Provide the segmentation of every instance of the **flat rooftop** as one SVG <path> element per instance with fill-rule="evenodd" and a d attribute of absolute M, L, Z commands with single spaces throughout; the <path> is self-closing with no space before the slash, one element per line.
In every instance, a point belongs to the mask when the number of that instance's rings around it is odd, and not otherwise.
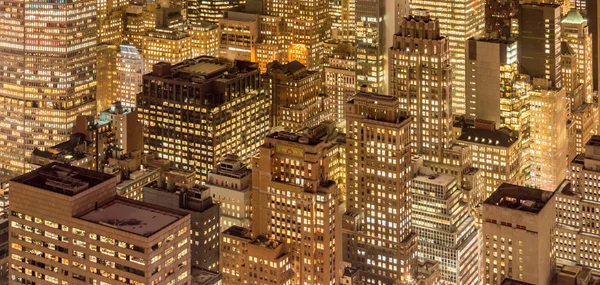
<path fill-rule="evenodd" d="M 102 183 L 115 177 L 108 174 L 62 164 L 56 162 L 41 167 L 28 173 L 10 180 L 15 182 L 69 196 L 73 196 L 86 190 L 94 186 Z"/>
<path fill-rule="evenodd" d="M 458 140 L 468 142 L 481 144 L 493 146 L 508 147 L 512 146 L 518 139 L 505 131 L 501 130 L 492 130 L 469 128 L 464 128 Z"/>
<path fill-rule="evenodd" d="M 194 285 L 210 285 L 217 284 L 222 278 L 222 274 L 217 272 L 215 272 L 200 268 L 196 267 L 192 267 L 191 270 L 191 284 Z"/>
<path fill-rule="evenodd" d="M 507 278 L 506 278 L 502 281 L 501 285 L 535 285 L 533 284 L 524 282 Z"/>
<path fill-rule="evenodd" d="M 450 184 L 457 179 L 452 175 L 441 173 L 434 173 L 428 174 L 420 173 L 412 180 L 415 181 L 445 186 L 451 185 Z"/>
<path fill-rule="evenodd" d="M 485 201 L 484 203 L 490 205 L 495 205 L 504 208 L 533 213 L 535 214 L 539 213 L 553 196 L 556 191 L 546 191 L 538 189 L 522 186 L 506 183 L 502 183 Z M 559 187 L 561 189 L 567 186 L 568 182 L 564 181 Z"/>
<path fill-rule="evenodd" d="M 146 203 L 116 197 L 115 199 L 79 217 L 80 219 L 84 220 L 138 235 L 148 237 L 186 216 L 187 214 L 182 212 L 176 211 Z"/>
<path fill-rule="evenodd" d="M 185 67 L 180 70 L 188 73 L 192 73 L 204 76 L 210 76 L 225 71 L 229 68 L 229 64 L 221 64 L 201 61 L 196 64 Z"/>

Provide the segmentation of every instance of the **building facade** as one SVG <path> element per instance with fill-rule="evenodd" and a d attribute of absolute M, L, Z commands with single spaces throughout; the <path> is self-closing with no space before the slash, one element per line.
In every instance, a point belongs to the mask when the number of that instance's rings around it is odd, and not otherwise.
<path fill-rule="evenodd" d="M 275 132 L 265 138 L 265 142 L 260 148 L 252 163 L 252 235 L 270 235 L 274 240 L 286 243 L 292 253 L 293 284 L 339 284 L 338 274 L 341 254 L 340 223 L 341 209 L 339 203 L 339 191 L 336 183 L 328 176 L 332 161 L 327 152 L 327 143 L 322 140 L 287 132 Z"/>
<path fill-rule="evenodd" d="M 398 32 L 394 37 L 394 44 L 390 51 L 390 95 L 399 99 L 401 110 L 412 117 L 414 121 L 411 132 L 413 136 L 411 149 L 415 153 L 423 155 L 426 161 L 437 162 L 442 162 L 442 151 L 452 145 L 452 69 L 450 65 L 450 57 L 448 41 L 446 37 L 441 36 L 439 22 L 426 16 L 411 17 L 405 19 L 401 24 Z"/>
<path fill-rule="evenodd" d="M 501 284 L 504 278 L 511 278 L 521 282 L 536 284 L 550 284 L 555 268 L 555 252 L 553 239 L 555 208 L 555 193 L 560 190 L 548 191 L 504 183 L 483 203 L 482 219 L 483 223 L 482 229 L 483 235 L 483 255 L 482 264 L 483 268 L 484 284 Z M 560 187 L 568 187 L 568 182 L 564 181 Z"/>
<path fill-rule="evenodd" d="M 144 149 L 157 153 L 159 157 L 170 160 L 174 168 L 196 172 L 198 181 L 205 181 L 208 173 L 224 154 L 236 154 L 246 163 L 262 143 L 263 139 L 269 129 L 269 105 L 268 97 L 260 86 L 259 71 L 256 64 L 243 61 L 230 62 L 226 60 L 209 57 L 200 57 L 172 66 L 166 63 L 156 64 L 152 73 L 144 75 L 144 86 L 142 94 L 138 99 L 138 108 L 140 119 L 144 127 Z"/>
<path fill-rule="evenodd" d="M 411 168 L 411 118 L 403 114 L 399 98 L 369 93 L 358 93 L 346 106 L 347 137 L 346 142 L 346 164 L 349 170 L 347 174 L 347 196 L 346 203 L 347 211 L 343 216 L 343 260 L 360 269 L 368 283 L 396 284 L 413 278 L 416 271 L 417 258 L 416 253 L 417 249 L 416 236 L 412 227 L 412 195 L 409 184 L 412 177 Z"/>
<path fill-rule="evenodd" d="M 117 177 L 83 169 L 56 164 L 51 164 L 11 180 L 11 210 L 9 236 L 11 263 L 9 284 L 53 283 L 58 284 L 102 283 L 107 284 L 123 283 L 136 284 L 185 284 L 189 282 L 190 260 L 190 247 L 189 238 L 190 216 L 186 213 L 118 197 L 115 191 Z M 40 199 L 48 203 L 39 203 Z"/>

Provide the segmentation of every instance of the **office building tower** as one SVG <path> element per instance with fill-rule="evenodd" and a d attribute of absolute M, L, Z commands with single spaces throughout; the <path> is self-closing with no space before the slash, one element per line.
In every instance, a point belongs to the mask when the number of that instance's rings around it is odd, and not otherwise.
<path fill-rule="evenodd" d="M 131 4 L 126 9 L 124 24 L 125 26 L 123 38 L 123 43 L 133 46 L 142 52 L 143 48 L 144 37 L 147 33 L 156 28 L 156 21 L 157 23 L 156 12 L 159 4 L 156 2 L 152 3 L 147 3 L 143 5 L 139 4 Z"/>
<path fill-rule="evenodd" d="M 503 129 L 496 130 L 493 123 L 487 126 L 476 126 L 473 128 L 466 128 L 461 131 L 461 135 L 457 139 L 455 143 L 469 147 L 471 152 L 472 166 L 483 171 L 484 197 L 487 197 L 495 191 L 499 185 L 505 182 L 519 185 L 525 182 L 521 169 L 521 144 L 518 137 L 513 136 L 510 130 Z"/>
<path fill-rule="evenodd" d="M 571 119 L 575 125 L 575 136 L 569 136 L 569 144 L 574 144 L 575 151 L 575 155 L 569 157 L 570 160 L 578 154 L 585 152 L 586 143 L 592 138 L 592 136 L 597 134 L 596 126 L 597 128 L 598 108 L 593 104 L 585 103 L 574 109 L 571 113 Z"/>
<path fill-rule="evenodd" d="M 126 8 L 129 4 L 129 1 L 121 0 L 98 0 L 96 3 L 97 25 L 98 43 L 102 43 L 114 45 L 120 45 L 123 39 L 124 24 L 123 22 Z"/>
<path fill-rule="evenodd" d="M 347 126 L 346 149 L 347 166 L 350 171 L 347 175 L 347 211 L 343 216 L 343 247 L 344 261 L 362 270 L 366 281 L 375 284 L 394 284 L 398 281 L 405 281 L 413 278 L 417 263 L 417 243 L 416 236 L 412 229 L 412 196 L 409 184 L 412 178 L 411 165 L 411 118 L 404 115 L 399 99 L 395 97 L 361 92 L 346 104 L 346 118 Z"/>
<path fill-rule="evenodd" d="M 534 79 L 533 85 L 533 89 L 530 93 L 530 103 L 531 113 L 530 122 L 531 134 L 530 138 L 531 142 L 531 177 L 528 183 L 542 189 L 550 191 L 556 188 L 561 181 L 565 178 L 567 167 L 567 146 L 566 123 L 567 119 L 566 100 L 566 95 L 564 89 L 554 89 L 550 87 L 551 82 L 543 79 Z"/>
<path fill-rule="evenodd" d="M 411 185 L 413 200 L 412 209 L 413 227 L 418 239 L 418 255 L 420 259 L 438 260 L 440 264 L 440 272 L 443 280 L 452 284 L 481 284 L 478 267 L 473 265 L 479 264 L 481 237 L 474 218 L 469 215 L 468 204 L 462 201 L 462 195 L 455 176 L 437 173 L 426 167 L 421 167 L 416 176 L 412 180 Z"/>
<path fill-rule="evenodd" d="M 224 12 L 223 18 L 218 19 L 219 33 L 219 57 L 223 57 L 233 61 L 234 60 L 242 60 L 251 61 L 255 56 L 256 51 L 255 46 L 259 39 L 260 27 L 260 23 L 259 14 L 247 13 L 242 11 L 228 10 Z"/>
<path fill-rule="evenodd" d="M 218 24 L 219 19 L 223 18 L 224 12 L 229 9 L 238 7 L 239 6 L 245 4 L 246 1 L 242 0 L 228 0 L 222 1 L 212 0 L 208 1 L 188 0 L 187 3 L 187 17 L 189 21 L 192 25 L 198 25 L 202 23 L 207 23 Z"/>
<path fill-rule="evenodd" d="M 221 208 L 220 223 L 220 229 L 225 230 L 232 226 L 237 226 L 246 228 L 250 227 L 251 209 L 251 203 L 250 199 L 251 191 L 251 170 L 235 155 L 225 155 L 209 173 L 205 184 L 208 188 L 208 194 L 214 201 L 219 203 Z"/>
<path fill-rule="evenodd" d="M 27 160 L 34 148 L 46 148 L 68 139 L 73 122 L 78 115 L 92 115 L 95 111 L 96 82 L 95 69 L 97 36 L 96 19 L 96 11 L 89 7 L 94 7 L 95 1 L 82 2 L 76 8 L 70 3 L 56 3 L 49 9 L 44 5 L 33 4 L 25 6 L 12 1 L 0 3 L 0 10 L 6 11 L 0 15 L 0 21 L 4 26 L 0 32 L 0 45 L 4 46 L 0 54 L 0 61 L 3 67 L 0 73 L 0 115 L 3 119 L 0 125 L 0 149 L 2 153 L 0 160 L 0 181 L 19 175 L 29 170 Z M 69 17 L 64 16 L 65 9 L 69 9 Z"/>
<path fill-rule="evenodd" d="M 116 98 L 116 89 L 118 85 L 117 78 L 117 57 L 118 51 L 116 45 L 108 44 L 101 44 L 97 46 L 97 58 L 96 62 L 97 96 L 96 94 L 97 109 L 95 113 L 108 109 L 111 103 L 115 102 Z"/>
<path fill-rule="evenodd" d="M 291 252 L 287 243 L 278 241 L 264 236 L 259 236 L 252 238 L 248 229 L 237 226 L 233 226 L 221 233 L 221 255 L 220 270 L 223 274 L 222 285 L 234 285 L 246 283 L 251 284 L 263 284 L 284 285 L 293 284 L 292 279 L 294 275 L 292 268 L 293 257 Z"/>
<path fill-rule="evenodd" d="M 388 64 L 387 54 L 386 37 L 389 37 L 394 31 L 391 26 L 386 28 L 384 17 L 385 13 L 393 10 L 386 1 L 355 0 L 355 17 L 356 21 L 355 32 L 356 54 L 356 70 L 357 86 L 364 87 L 366 92 L 383 93 L 387 93 L 386 86 L 387 62 Z"/>
<path fill-rule="evenodd" d="M 511 98 L 512 96 L 498 96 L 498 88 L 489 88 L 492 86 L 500 86 L 501 95 L 513 95 L 505 93 L 512 92 L 511 88 L 514 83 L 511 79 L 511 74 L 505 74 L 511 71 L 511 65 L 517 63 L 517 40 L 503 40 L 488 38 L 482 38 L 480 39 L 469 39 L 466 46 L 466 115 L 480 119 L 492 121 L 499 125 L 503 122 L 501 119 L 505 112 L 510 110 L 501 109 L 503 101 L 510 101 L 511 105 L 521 98 Z"/>
<path fill-rule="evenodd" d="M 518 33 L 518 26 L 519 0 L 486 0 L 485 11 L 485 32 L 490 35 L 491 38 L 504 39 L 514 38 L 517 36 L 514 32 L 516 27 Z"/>
<path fill-rule="evenodd" d="M 327 1 L 306 0 L 301 2 L 270 0 L 265 0 L 261 3 L 263 8 L 261 12 L 269 16 L 281 18 L 283 27 L 282 33 L 284 37 L 283 41 L 284 45 L 283 50 L 286 55 L 286 62 L 299 61 L 310 70 L 321 71 L 324 63 L 323 44 L 327 39 L 328 29 L 328 12 Z M 247 8 L 252 5 L 246 5 Z"/>
<path fill-rule="evenodd" d="M 577 67 L 576 71 L 579 77 L 577 82 L 582 84 L 583 96 L 584 100 L 589 103 L 593 101 L 591 97 L 593 86 L 592 36 L 589 30 L 588 21 L 582 17 L 578 10 L 572 8 L 562 21 L 562 38 L 564 42 L 567 42 L 574 52 L 577 57 Z"/>
<path fill-rule="evenodd" d="M 322 140 L 287 132 L 275 132 L 265 137 L 265 142 L 259 149 L 252 162 L 252 235 L 268 235 L 279 241 L 286 242 L 292 253 L 292 266 L 294 273 L 291 284 L 337 284 L 340 259 L 340 222 L 341 209 L 339 203 L 339 191 L 336 184 L 329 176 L 329 171 L 334 162 L 328 154 L 328 144 Z"/>
<path fill-rule="evenodd" d="M 148 33 L 143 40 L 143 57 L 145 65 L 145 71 L 148 72 L 152 71 L 152 66 L 157 63 L 162 62 L 166 62 L 172 64 L 176 64 L 188 59 L 192 59 L 192 54 L 191 43 L 192 39 L 188 33 L 169 28 L 157 28 Z"/>
<path fill-rule="evenodd" d="M 550 284 L 555 268 L 555 253 L 553 235 L 555 224 L 555 193 L 560 192 L 560 188 L 568 187 L 568 182 L 566 181 L 561 184 L 559 189 L 548 191 L 504 183 L 484 202 L 482 216 L 483 253 L 482 260 L 484 284 L 500 284 L 505 277 L 533 284 Z"/>
<path fill-rule="evenodd" d="M 272 99 L 271 122 L 271 126 L 276 127 L 280 127 L 292 132 L 296 132 L 308 127 L 316 126 L 321 122 L 330 119 L 331 114 L 330 109 L 331 102 L 329 97 L 320 92 L 323 84 L 321 73 L 308 70 L 306 66 L 297 61 L 293 61 L 287 64 L 281 64 L 276 61 L 267 66 L 267 72 L 261 76 L 266 95 Z"/>
<path fill-rule="evenodd" d="M 10 246 L 9 251 L 12 266 L 9 270 L 11 284 L 28 284 L 48 282 L 58 284 L 102 283 L 107 284 L 127 283 L 132 284 L 185 284 L 189 282 L 190 260 L 190 244 L 189 240 L 190 214 L 116 196 L 115 188 L 117 180 L 114 176 L 70 166 L 53 163 L 11 180 Z"/>
<path fill-rule="evenodd" d="M 260 86 L 259 71 L 256 64 L 243 61 L 230 62 L 226 60 L 209 57 L 199 57 L 173 66 L 167 63 L 160 63 L 155 65 L 152 73 L 144 75 L 143 93 L 138 98 L 138 109 L 140 120 L 144 126 L 144 150 L 158 153 L 158 157 L 170 160 L 175 168 L 197 172 L 197 181 L 205 181 L 208 173 L 224 154 L 237 154 L 246 164 L 255 150 L 263 143 L 263 139 L 270 127 L 269 122 L 270 101 Z M 163 103 L 170 102 L 168 106 Z"/>
<path fill-rule="evenodd" d="M 438 21 L 425 16 L 410 16 L 401 23 L 398 33 L 394 37 L 394 44 L 390 51 L 390 94 L 399 99 L 401 111 L 413 117 L 414 122 L 411 126 L 412 142 L 412 152 L 424 155 L 426 161 L 441 162 L 443 148 L 449 148 L 452 142 L 452 84 L 449 47 L 447 38 L 441 35 Z"/>
<path fill-rule="evenodd" d="M 598 153 L 600 146 L 600 136 L 593 136 L 586 144 L 585 153 L 581 153 L 571 161 L 569 171 L 570 187 L 565 187 L 556 193 L 556 228 L 554 232 L 556 241 L 556 258 L 558 267 L 575 264 L 589 267 L 595 272 L 600 271 L 598 260 L 600 253 L 595 250 L 599 245 L 600 227 L 595 224 L 595 217 L 600 210 L 597 202 L 599 193 L 596 181 L 599 173 L 600 157 Z"/>
<path fill-rule="evenodd" d="M 466 106 L 465 93 L 465 46 L 469 38 L 478 38 L 483 35 L 485 28 L 485 0 L 446 0 L 437 1 L 421 0 L 412 0 L 410 6 L 412 11 L 417 9 L 428 10 L 431 17 L 437 19 L 439 22 L 440 33 L 448 37 L 449 54 L 452 67 L 453 86 L 452 103 L 452 111 L 456 114 L 464 114 Z"/>
<path fill-rule="evenodd" d="M 204 186 L 195 185 L 189 188 L 178 187 L 173 180 L 160 180 L 143 188 L 143 201 L 147 203 L 167 208 L 189 213 L 192 222 L 188 236 L 189 236 L 191 263 L 194 266 L 215 271 L 219 269 L 220 228 L 219 209 L 219 205 L 214 203 L 208 195 L 208 188 Z"/>
<path fill-rule="evenodd" d="M 331 119 L 344 126 L 345 118 L 345 104 L 357 92 L 356 69 L 356 54 L 354 46 L 349 43 L 339 43 L 334 49 L 332 54 L 329 58 L 328 65 L 324 70 L 325 74 L 325 93 L 331 97 L 333 110 L 331 115 Z"/>
<path fill-rule="evenodd" d="M 563 87 L 566 93 L 567 99 L 567 106 L 569 115 L 573 108 L 582 104 L 584 96 L 583 84 L 580 81 L 580 75 L 578 69 L 579 60 L 577 55 L 567 42 L 561 42 L 561 64 L 563 76 L 562 80 L 563 82 Z"/>
<path fill-rule="evenodd" d="M 560 5 L 554 4 L 534 4 L 522 4 L 519 21 L 519 42 L 518 49 L 520 68 L 520 72 L 535 78 L 543 78 L 549 80 L 554 88 L 562 88 L 561 46 L 562 39 L 561 26 L 561 14 Z"/>
<path fill-rule="evenodd" d="M 330 37 L 335 40 L 351 42 L 354 42 L 355 38 L 356 18 L 355 19 L 356 7 L 356 0 L 329 0 L 328 4 L 330 23 L 331 33 Z"/>
<path fill-rule="evenodd" d="M 116 90 L 115 101 L 121 102 L 122 106 L 131 108 L 137 106 L 136 101 L 136 97 L 142 90 L 142 77 L 144 73 L 144 62 L 140 53 L 136 47 L 128 45 L 120 45 L 118 57 L 116 61 L 116 67 L 117 71 L 116 80 Z"/>
<path fill-rule="evenodd" d="M 219 30 L 218 25 L 211 23 L 202 23 L 198 25 L 191 25 L 187 31 L 187 32 L 191 37 L 191 43 L 192 55 L 193 57 L 204 56 L 211 56 L 218 57 L 219 41 Z"/>

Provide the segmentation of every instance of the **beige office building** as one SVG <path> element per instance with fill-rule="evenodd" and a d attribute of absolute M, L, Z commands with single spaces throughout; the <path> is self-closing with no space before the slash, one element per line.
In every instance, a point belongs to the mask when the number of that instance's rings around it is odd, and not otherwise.
<path fill-rule="evenodd" d="M 347 127 L 346 150 L 347 166 L 350 171 L 347 174 L 347 196 L 346 203 L 347 211 L 343 216 L 343 260 L 360 269 L 367 283 L 394 284 L 415 278 L 417 260 L 417 239 L 412 227 L 412 196 L 409 184 L 412 178 L 411 163 L 411 118 L 405 116 L 401 109 L 400 99 L 395 97 L 370 93 L 359 93 L 346 104 L 346 117 Z"/>
<path fill-rule="evenodd" d="M 353 97 L 357 90 L 356 71 L 356 53 L 355 48 L 352 44 L 346 43 L 339 43 L 333 50 L 331 55 L 328 59 L 328 64 L 324 70 L 324 77 L 326 94 L 331 97 L 333 110 L 331 119 L 342 125 L 345 121 L 345 105 L 348 100 Z"/>
<path fill-rule="evenodd" d="M 292 268 L 293 256 L 289 249 L 287 244 L 262 236 L 258 236 L 253 239 L 249 232 L 249 229 L 236 226 L 232 226 L 221 234 L 221 265 L 220 270 L 223 274 L 222 285 L 252 284 L 291 285 L 294 274 Z"/>
<path fill-rule="evenodd" d="M 330 119 L 330 101 L 329 97 L 321 92 L 323 82 L 320 72 L 308 70 L 306 66 L 297 61 L 293 61 L 287 64 L 281 64 L 277 61 L 267 65 L 267 72 L 261 76 L 265 92 L 272 99 L 271 122 L 271 127 L 281 127 L 286 130 L 292 132 L 297 132 L 305 128 L 315 126 L 324 121 Z"/>
<path fill-rule="evenodd" d="M 10 277 L 9 284 L 116 284 L 120 283 L 135 284 L 188 284 L 190 269 L 190 248 L 189 235 L 190 219 L 189 214 L 118 197 L 115 191 L 117 177 L 83 169 L 56 164 L 51 164 L 11 180 L 11 210 L 9 235 Z"/>
<path fill-rule="evenodd" d="M 567 139 L 566 120 L 567 122 L 566 98 L 565 89 L 554 89 L 550 87 L 550 81 L 536 78 L 534 82 L 533 90 L 529 92 L 530 101 L 531 123 L 531 162 L 532 166 L 530 179 L 528 183 L 542 189 L 550 191 L 556 188 L 566 176 L 567 162 Z"/>
<path fill-rule="evenodd" d="M 575 53 L 578 59 L 577 72 L 579 76 L 579 82 L 583 85 L 582 89 L 584 100 L 589 103 L 592 102 L 593 82 L 592 35 L 589 30 L 588 20 L 582 17 L 582 16 L 577 9 L 571 9 L 562 21 L 562 37 L 563 41 L 568 43 Z"/>
<path fill-rule="evenodd" d="M 439 23 L 441 34 L 448 38 L 448 44 L 450 60 L 452 67 L 453 86 L 452 101 L 452 111 L 456 114 L 465 114 L 466 105 L 465 94 L 466 84 L 465 71 L 466 56 L 465 53 L 468 39 L 481 37 L 485 29 L 485 1 L 477 0 L 440 0 L 436 1 L 424 0 L 411 0 L 410 7 L 412 11 L 418 9 L 427 10 L 430 16 L 437 19 Z"/>
<path fill-rule="evenodd" d="M 424 156 L 425 161 L 442 163 L 443 149 L 449 148 L 452 143 L 452 80 L 451 75 L 453 70 L 450 64 L 450 54 L 448 37 L 442 36 L 439 22 L 427 16 L 410 16 L 402 21 L 398 31 L 394 36 L 394 43 L 390 51 L 390 76 L 389 85 L 390 95 L 399 98 L 401 110 L 412 117 L 414 121 L 411 132 L 413 135 L 411 148 L 413 152 Z"/>
<path fill-rule="evenodd" d="M 518 281 L 534 284 L 550 284 L 555 268 L 555 254 L 553 234 L 555 225 L 555 193 L 568 186 L 568 181 L 564 181 L 556 191 L 547 191 L 504 183 L 484 202 L 482 215 L 483 223 L 483 257 L 482 261 L 484 281 L 485 285 L 500 284 L 506 278 L 511 278 Z"/>
<path fill-rule="evenodd" d="M 252 232 L 253 236 L 266 235 L 271 236 L 274 240 L 286 243 L 292 253 L 292 268 L 294 272 L 291 284 L 339 284 L 338 275 L 341 253 L 340 242 L 341 212 L 338 187 L 328 174 L 333 161 L 328 155 L 328 144 L 323 140 L 286 132 L 275 132 L 265 138 L 265 142 L 259 149 L 252 162 Z"/>
<path fill-rule="evenodd" d="M 143 37 L 143 57 L 145 64 L 145 71 L 150 72 L 154 64 L 161 62 L 167 62 L 172 64 L 176 64 L 188 59 L 193 58 L 191 46 L 192 38 L 188 33 L 180 31 L 176 29 L 168 28 L 159 28 L 153 30 Z"/>
<path fill-rule="evenodd" d="M 579 154 L 570 164 L 568 178 L 572 181 L 570 187 L 562 188 L 556 195 L 556 228 L 554 233 L 556 240 L 556 255 L 558 267 L 575 264 L 591 268 L 597 275 L 600 271 L 600 254 L 597 250 L 600 246 L 600 229 L 598 225 L 600 210 L 598 202 L 600 195 L 600 185 L 596 184 L 600 176 L 600 136 L 593 136 L 586 144 L 584 153 Z"/>

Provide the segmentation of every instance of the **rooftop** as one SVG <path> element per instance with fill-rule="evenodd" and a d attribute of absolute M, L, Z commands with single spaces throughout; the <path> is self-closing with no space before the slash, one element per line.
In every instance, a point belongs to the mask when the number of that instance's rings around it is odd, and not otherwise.
<path fill-rule="evenodd" d="M 77 147 L 85 143 L 86 139 L 85 134 L 76 133 L 71 135 L 69 140 L 58 144 L 46 150 L 34 149 L 32 155 L 57 161 L 65 163 L 77 161 L 90 156 L 89 154 L 82 152 L 78 151 Z"/>
<path fill-rule="evenodd" d="M 501 285 L 532 285 L 534 284 L 524 282 L 511 279 L 507 278 L 506 278 L 502 281 Z"/>
<path fill-rule="evenodd" d="M 513 145 L 519 138 L 511 136 L 508 132 L 500 130 L 492 130 L 469 128 L 464 128 L 458 140 L 462 141 L 471 142 L 490 145 L 494 146 L 509 147 Z"/>
<path fill-rule="evenodd" d="M 283 131 L 279 131 L 277 132 L 273 132 L 266 137 L 270 138 L 285 141 L 314 146 L 317 145 L 322 142 L 322 140 L 318 138 L 313 138 L 301 135 L 294 133 Z"/>
<path fill-rule="evenodd" d="M 227 81 L 238 77 L 242 74 L 252 72 L 259 72 L 258 64 L 246 61 L 239 61 L 232 62 L 226 59 L 207 56 L 201 56 L 192 59 L 188 59 L 174 65 L 164 62 L 160 62 L 155 64 L 151 73 L 145 75 L 145 77 L 149 76 L 167 79 L 175 79 L 179 81 L 187 81 L 196 84 L 205 84 L 213 82 Z"/>
<path fill-rule="evenodd" d="M 484 203 L 490 205 L 495 205 L 504 208 L 533 213 L 535 214 L 539 213 L 553 196 L 555 192 L 553 191 L 546 191 L 538 189 L 506 183 L 502 183 L 485 201 Z M 558 187 L 561 189 L 566 186 L 566 180 Z"/>
<path fill-rule="evenodd" d="M 415 178 L 412 179 L 415 181 L 426 183 L 439 185 L 446 186 L 450 185 L 450 184 L 457 179 L 452 175 L 441 173 L 437 173 L 429 168 L 425 167 L 420 167 L 419 172 Z"/>
<path fill-rule="evenodd" d="M 114 176 L 77 167 L 61 164 L 56 162 L 41 167 L 28 173 L 15 178 L 10 181 L 12 181 L 69 196 L 73 196 L 103 182 L 110 180 Z"/>
<path fill-rule="evenodd" d="M 563 18 L 562 23 L 577 24 L 581 24 L 588 21 L 580 14 L 580 13 L 576 8 L 572 8 L 568 13 L 564 19 Z"/>
<path fill-rule="evenodd" d="M 187 214 L 182 212 L 176 211 L 146 203 L 131 200 L 117 197 L 116 198 L 101 206 L 79 217 L 80 219 L 95 223 L 138 235 L 148 237 L 186 216 Z"/>
<path fill-rule="evenodd" d="M 249 229 L 234 225 L 223 231 L 223 235 L 224 234 L 240 238 L 249 239 L 251 239 Z"/>
<path fill-rule="evenodd" d="M 210 285 L 217 284 L 222 278 L 222 274 L 218 272 L 215 272 L 193 266 L 191 269 L 191 285 Z"/>
<path fill-rule="evenodd" d="M 226 71 L 227 70 L 229 66 L 226 64 L 215 62 L 217 63 L 209 62 L 199 62 L 196 64 L 191 65 L 181 68 L 182 73 L 183 72 L 192 73 L 204 76 L 210 76 L 220 72 Z"/>

